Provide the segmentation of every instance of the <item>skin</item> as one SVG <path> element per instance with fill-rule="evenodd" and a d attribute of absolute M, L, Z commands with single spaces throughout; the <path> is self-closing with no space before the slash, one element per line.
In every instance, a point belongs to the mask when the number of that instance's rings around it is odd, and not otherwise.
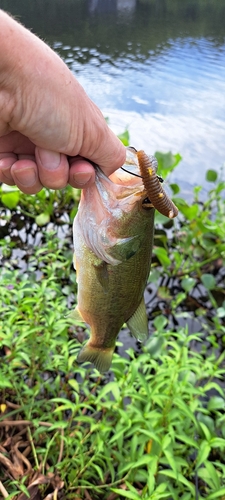
<path fill-rule="evenodd" d="M 54 189 L 64 188 L 68 183 L 75 187 L 87 187 L 95 181 L 95 170 L 90 162 L 97 163 L 107 176 L 121 166 L 125 160 L 126 151 L 124 146 L 108 127 L 102 114 L 95 104 L 90 100 L 84 90 L 58 55 L 37 37 L 1 10 L 0 12 L 0 181 L 10 185 L 17 185 L 23 193 L 34 194 L 41 190 L 43 186 Z"/>

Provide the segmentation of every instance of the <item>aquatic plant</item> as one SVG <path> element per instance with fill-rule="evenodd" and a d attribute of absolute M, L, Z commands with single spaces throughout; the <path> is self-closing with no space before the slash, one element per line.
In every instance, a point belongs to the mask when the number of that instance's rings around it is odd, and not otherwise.
<path fill-rule="evenodd" d="M 131 499 L 212 500 L 225 498 L 225 404 L 224 387 L 225 295 L 224 288 L 225 266 L 225 205 L 224 198 L 225 182 L 213 171 L 209 171 L 206 175 L 212 186 L 204 201 L 201 197 L 201 187 L 195 187 L 190 205 L 179 196 L 179 186 L 170 185 L 180 212 L 178 221 L 170 220 L 157 213 L 153 263 L 148 285 L 148 308 L 150 336 L 145 345 L 137 344 L 136 350 L 126 347 L 121 356 L 122 343 L 119 339 L 111 370 L 106 376 L 100 376 L 96 370 L 76 364 L 76 357 L 86 333 L 83 324 L 74 324 L 67 314 L 76 297 L 75 273 L 72 267 L 72 248 L 70 218 L 64 216 L 64 210 L 73 217 L 77 207 L 78 193 L 69 187 L 62 192 L 43 191 L 34 197 L 21 195 L 17 190 L 1 188 L 0 198 L 4 223 L 1 227 L 2 266 L 0 270 L 0 311 L 1 315 L 0 346 L 0 493 L 3 498 L 22 500 L 40 494 L 39 498 L 47 500 L 51 498 L 101 500 Z M 168 156 L 158 153 L 159 172 L 164 178 L 163 163 L 168 170 Z M 43 214 L 48 214 L 42 229 L 37 226 Z M 176 158 L 170 154 L 170 166 L 176 162 Z"/>

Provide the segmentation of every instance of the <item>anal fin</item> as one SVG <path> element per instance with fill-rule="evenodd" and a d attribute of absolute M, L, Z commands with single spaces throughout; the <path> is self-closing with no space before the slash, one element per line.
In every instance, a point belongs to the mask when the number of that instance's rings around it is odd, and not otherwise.
<path fill-rule="evenodd" d="M 104 372 L 108 371 L 111 365 L 113 353 L 114 351 L 114 347 L 110 348 L 98 348 L 92 347 L 87 343 L 81 350 L 78 355 L 77 360 L 78 363 L 88 362 L 93 363 L 100 373 L 104 373 Z"/>
<path fill-rule="evenodd" d="M 78 307 L 76 306 L 74 310 L 71 311 L 68 315 L 68 317 L 75 320 L 76 321 L 82 322 L 85 323 L 85 322 L 80 312 L 79 311 Z"/>
<path fill-rule="evenodd" d="M 146 310 L 144 301 L 143 297 L 138 307 L 134 313 L 128 321 L 126 322 L 133 336 L 139 340 L 142 341 L 146 340 L 148 337 L 148 322 Z"/>

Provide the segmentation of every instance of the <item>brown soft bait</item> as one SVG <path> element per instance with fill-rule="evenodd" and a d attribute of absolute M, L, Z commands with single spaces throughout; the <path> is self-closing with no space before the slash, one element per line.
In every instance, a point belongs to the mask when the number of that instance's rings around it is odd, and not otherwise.
<path fill-rule="evenodd" d="M 178 209 L 163 189 L 156 172 L 154 165 L 155 157 L 150 157 L 142 150 L 139 151 L 137 151 L 138 163 L 139 163 L 140 173 L 142 177 L 144 186 L 146 190 L 149 199 L 154 207 L 163 215 L 172 219 L 178 215 Z"/>

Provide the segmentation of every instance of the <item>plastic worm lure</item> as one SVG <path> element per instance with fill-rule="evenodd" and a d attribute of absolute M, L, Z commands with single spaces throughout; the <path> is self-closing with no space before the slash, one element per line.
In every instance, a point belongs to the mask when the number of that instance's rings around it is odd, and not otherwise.
<path fill-rule="evenodd" d="M 159 179 L 156 173 L 156 170 L 154 166 L 154 162 L 156 162 L 154 156 L 150 157 L 142 150 L 136 152 L 137 154 L 140 172 L 147 195 L 153 206 L 162 214 L 172 219 L 178 215 L 178 210 L 176 206 L 168 196 L 162 187 Z"/>

